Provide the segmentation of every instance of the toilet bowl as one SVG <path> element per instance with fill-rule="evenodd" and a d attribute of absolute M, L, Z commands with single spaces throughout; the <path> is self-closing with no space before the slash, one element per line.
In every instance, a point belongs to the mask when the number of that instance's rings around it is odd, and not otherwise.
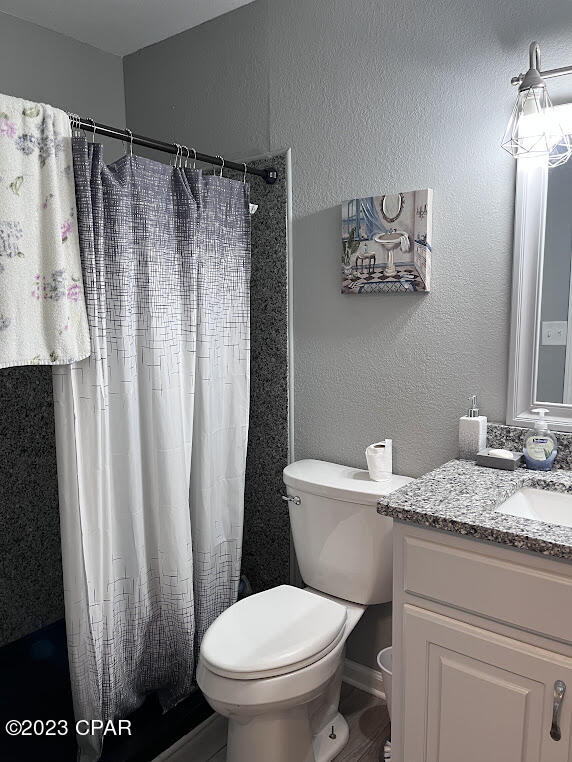
<path fill-rule="evenodd" d="M 348 726 L 338 709 L 346 641 L 368 605 L 391 600 L 391 519 L 376 514 L 377 497 L 407 483 L 408 477 L 395 476 L 383 483 L 370 481 L 366 471 L 308 459 L 289 465 L 283 473 L 289 496 L 300 499 L 289 503 L 291 526 L 302 576 L 309 587 L 302 589 L 284 584 L 241 600 L 222 613 L 208 629 L 201 644 L 196 681 L 213 709 L 228 718 L 227 762 L 327 762 L 339 754 L 348 739 Z"/>
<path fill-rule="evenodd" d="M 227 762 L 257 762 L 270 759 L 280 762 L 330 760 L 339 752 L 347 740 L 347 725 L 337 711 L 341 684 L 341 667 L 347 639 L 366 607 L 335 599 L 313 590 L 283 585 L 247 598 L 231 607 L 219 617 L 217 627 L 211 627 L 203 639 L 197 671 L 197 682 L 213 709 L 229 719 Z"/>

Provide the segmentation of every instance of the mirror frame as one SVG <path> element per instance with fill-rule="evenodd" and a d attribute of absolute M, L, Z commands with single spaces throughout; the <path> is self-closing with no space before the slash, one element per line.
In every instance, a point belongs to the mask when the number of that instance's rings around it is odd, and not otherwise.
<path fill-rule="evenodd" d="M 400 192 L 401 193 L 391 195 L 399 196 L 399 207 L 396 216 L 388 216 L 384 208 L 385 199 L 389 196 L 387 194 L 382 196 L 380 202 L 380 211 L 383 218 L 386 222 L 391 224 L 397 220 L 400 216 L 403 211 L 404 205 L 404 193 Z"/>
<path fill-rule="evenodd" d="M 547 420 L 551 428 L 557 431 L 572 432 L 572 405 L 536 400 L 538 354 L 539 346 L 547 194 L 549 171 L 546 159 L 524 158 L 517 160 L 515 205 L 512 295 L 510 347 L 506 424 L 516 426 L 528 426 L 537 418 L 531 412 L 532 408 L 542 406 L 548 410 Z M 566 132 L 572 134 L 572 103 L 554 107 Z"/>

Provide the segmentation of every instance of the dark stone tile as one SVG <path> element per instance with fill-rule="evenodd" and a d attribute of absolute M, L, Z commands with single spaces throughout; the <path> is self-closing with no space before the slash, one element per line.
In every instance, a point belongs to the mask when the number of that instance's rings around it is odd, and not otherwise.
<path fill-rule="evenodd" d="M 0 610 L 5 613 L 0 621 L 0 646 L 64 617 L 58 498 L 51 368 L 43 365 L 0 369 Z"/>
<path fill-rule="evenodd" d="M 260 205 L 252 220 L 251 331 L 251 400 L 245 495 L 245 516 L 242 567 L 255 592 L 289 582 L 290 528 L 287 508 L 281 499 L 284 492 L 281 473 L 288 460 L 288 314 L 287 291 L 287 191 L 285 154 L 254 163 L 260 166 L 275 166 L 280 176 L 275 185 L 267 185 L 257 177 L 251 179 L 251 202 Z"/>

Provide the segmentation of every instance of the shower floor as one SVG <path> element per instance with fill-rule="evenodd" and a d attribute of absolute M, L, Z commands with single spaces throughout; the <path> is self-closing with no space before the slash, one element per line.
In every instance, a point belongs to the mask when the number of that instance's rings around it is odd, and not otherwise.
<path fill-rule="evenodd" d="M 69 728 L 74 726 L 74 720 L 67 654 L 65 624 L 62 619 L 53 624 L 0 648 L 0 728 L 4 728 L 7 720 L 66 720 Z M 165 715 L 155 698 L 151 697 L 129 718 L 132 723 L 132 737 L 107 737 L 101 762 L 150 762 L 158 755 L 207 719 L 213 712 L 198 689 Z M 0 760 L 6 762 L 76 762 L 76 737 L 72 733 L 62 736 L 12 737 L 3 731 L 0 735 Z"/>

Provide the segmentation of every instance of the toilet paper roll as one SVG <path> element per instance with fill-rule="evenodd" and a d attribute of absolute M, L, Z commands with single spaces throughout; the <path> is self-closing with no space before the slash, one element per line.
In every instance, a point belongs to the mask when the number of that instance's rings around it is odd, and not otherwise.
<path fill-rule="evenodd" d="M 371 444 L 365 451 L 370 478 L 375 481 L 382 481 L 390 478 L 392 474 L 392 439 L 384 439 L 386 440 Z"/>

